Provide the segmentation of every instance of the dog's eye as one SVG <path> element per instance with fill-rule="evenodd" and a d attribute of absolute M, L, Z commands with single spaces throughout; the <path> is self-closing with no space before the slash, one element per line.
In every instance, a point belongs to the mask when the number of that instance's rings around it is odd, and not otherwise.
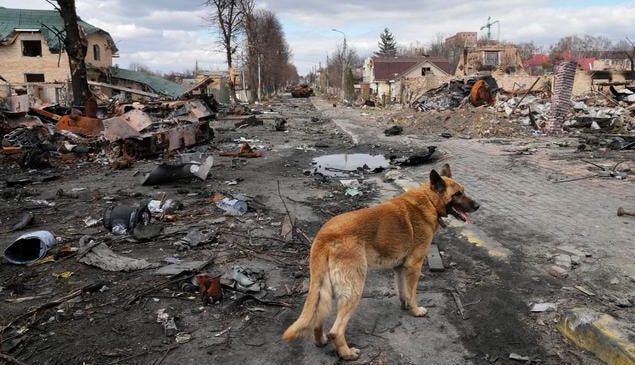
<path fill-rule="evenodd" d="M 454 196 L 452 197 L 459 197 L 463 195 L 463 192 L 462 191 L 458 191 L 452 195 Z"/>

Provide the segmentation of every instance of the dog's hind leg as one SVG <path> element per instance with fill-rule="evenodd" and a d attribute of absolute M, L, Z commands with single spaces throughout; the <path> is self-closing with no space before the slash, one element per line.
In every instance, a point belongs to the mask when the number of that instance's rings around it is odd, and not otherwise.
<path fill-rule="evenodd" d="M 334 293 L 337 299 L 337 315 L 332 327 L 329 332 L 329 338 L 334 339 L 337 350 L 340 357 L 345 360 L 355 360 L 359 358 L 360 352 L 358 349 L 349 347 L 345 338 L 345 332 L 348 322 L 359 303 L 361 298 L 366 277 L 366 262 L 353 262 L 351 261 L 345 262 L 343 260 L 338 263 L 338 267 L 331 270 L 331 278 L 333 283 Z"/>
<path fill-rule="evenodd" d="M 408 291 L 406 283 L 406 279 L 405 270 L 402 264 L 394 269 L 395 275 L 396 286 L 398 291 L 400 303 L 402 309 L 408 309 L 407 295 Z"/>

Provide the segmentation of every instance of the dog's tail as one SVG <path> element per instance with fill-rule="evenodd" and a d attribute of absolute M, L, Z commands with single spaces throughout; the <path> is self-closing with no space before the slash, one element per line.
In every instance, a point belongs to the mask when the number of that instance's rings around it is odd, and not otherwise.
<path fill-rule="evenodd" d="M 329 272 L 328 256 L 326 253 L 318 254 L 312 252 L 311 257 L 311 267 L 312 269 L 309 288 L 305 303 L 302 311 L 299 317 L 284 333 L 282 337 L 284 340 L 289 341 L 303 337 L 317 325 L 321 325 L 328 315 L 331 309 L 333 293 L 332 294 L 331 282 Z M 315 242 L 313 246 L 317 246 Z"/>

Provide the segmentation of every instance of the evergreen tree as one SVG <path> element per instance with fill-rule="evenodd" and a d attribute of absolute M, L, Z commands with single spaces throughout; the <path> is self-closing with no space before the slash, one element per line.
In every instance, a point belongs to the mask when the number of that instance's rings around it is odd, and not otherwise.
<path fill-rule="evenodd" d="M 379 50 L 378 52 L 375 52 L 375 55 L 381 57 L 393 57 L 397 55 L 397 45 L 393 35 L 387 27 L 380 35 L 380 41 L 378 42 Z"/>

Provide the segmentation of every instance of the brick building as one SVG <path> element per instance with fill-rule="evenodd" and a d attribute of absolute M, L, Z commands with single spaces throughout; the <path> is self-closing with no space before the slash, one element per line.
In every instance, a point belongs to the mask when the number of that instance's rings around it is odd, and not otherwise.
<path fill-rule="evenodd" d="M 2 65 L 0 75 L 10 84 L 53 82 L 65 82 L 70 79 L 70 73 L 67 54 L 63 51 L 63 42 L 58 35 L 64 28 L 63 20 L 58 12 L 54 10 L 42 10 L 12 9 L 0 7 L 0 58 Z M 108 32 L 79 20 L 80 29 L 87 42 L 87 50 L 86 61 L 89 79 L 96 80 L 103 71 L 109 70 L 112 65 L 112 58 L 117 56 L 117 48 L 112 38 Z"/>

